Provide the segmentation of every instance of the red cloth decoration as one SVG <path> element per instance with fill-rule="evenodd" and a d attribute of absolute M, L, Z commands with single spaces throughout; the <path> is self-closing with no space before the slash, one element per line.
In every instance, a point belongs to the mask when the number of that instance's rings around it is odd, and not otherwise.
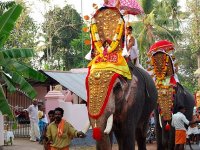
<path fill-rule="evenodd" d="M 174 44 L 171 42 L 166 40 L 162 40 L 160 41 L 159 41 L 153 44 L 150 48 L 149 52 L 156 51 L 161 48 L 166 51 L 169 50 L 174 50 Z"/>
<path fill-rule="evenodd" d="M 101 131 L 100 128 L 96 127 L 94 128 L 93 129 L 93 137 L 95 140 L 100 141 L 102 137 L 101 135 Z"/>
<path fill-rule="evenodd" d="M 176 81 L 174 77 L 175 76 L 171 76 L 170 80 L 170 84 L 175 85 L 176 85 L 177 82 Z"/>
<path fill-rule="evenodd" d="M 168 131 L 169 131 L 171 127 L 169 123 L 168 125 L 168 121 L 165 127 L 165 130 Z"/>

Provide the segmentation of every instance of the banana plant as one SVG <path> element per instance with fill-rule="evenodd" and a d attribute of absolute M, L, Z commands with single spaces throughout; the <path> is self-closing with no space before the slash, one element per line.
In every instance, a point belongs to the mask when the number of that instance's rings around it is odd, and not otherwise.
<path fill-rule="evenodd" d="M 11 109 L 6 98 L 4 90 L 6 89 L 6 87 L 9 92 L 14 92 L 18 89 L 20 89 L 24 93 L 31 99 L 35 98 L 37 93 L 36 92 L 32 86 L 28 83 L 28 80 L 35 80 L 40 81 L 42 82 L 46 80 L 46 77 L 41 73 L 35 70 L 31 67 L 17 60 L 20 58 L 20 59 L 32 57 L 34 56 L 34 52 L 33 49 L 26 48 L 16 49 L 4 49 L 4 45 L 14 27 L 16 22 L 20 15 L 23 9 L 21 5 L 17 4 L 13 4 L 6 12 L 0 14 L 0 110 L 2 114 L 7 115 L 12 118 L 13 116 Z"/>

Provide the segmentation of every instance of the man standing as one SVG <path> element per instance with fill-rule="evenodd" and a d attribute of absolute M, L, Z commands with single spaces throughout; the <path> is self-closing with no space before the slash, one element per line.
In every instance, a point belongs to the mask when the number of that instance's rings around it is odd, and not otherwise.
<path fill-rule="evenodd" d="M 50 141 L 48 141 L 48 139 L 46 135 L 48 125 L 54 121 L 55 119 L 55 114 L 54 110 L 50 110 L 48 113 L 49 121 L 50 123 L 45 126 L 43 134 L 43 138 L 44 150 L 51 150 L 50 144 L 51 145 Z"/>
<path fill-rule="evenodd" d="M 61 108 L 59 107 L 54 110 L 55 115 L 55 121 L 54 121 L 49 125 L 48 125 L 47 129 L 47 133 L 46 134 L 48 142 L 52 143 L 51 144 L 51 150 L 69 150 L 69 146 L 71 142 L 71 141 L 74 137 L 78 137 L 81 138 L 85 137 L 85 134 L 83 132 L 79 131 L 78 131 L 69 123 L 63 119 L 62 119 L 64 112 L 65 111 Z"/>
<path fill-rule="evenodd" d="M 39 120 L 38 127 L 39 125 L 40 136 L 39 143 L 42 144 L 43 140 L 43 135 L 44 129 L 46 126 L 48 122 L 47 117 L 45 113 L 45 109 L 43 105 L 38 105 L 38 116 Z"/>
<path fill-rule="evenodd" d="M 35 141 L 39 140 L 40 135 L 39 132 L 38 121 L 39 123 L 38 114 L 38 108 L 37 104 L 38 106 L 38 102 L 35 98 L 32 102 L 32 106 L 31 104 L 27 109 L 28 113 L 29 113 L 30 123 L 30 140 L 35 142 Z"/>
<path fill-rule="evenodd" d="M 175 126 L 175 150 L 184 150 L 184 145 L 186 142 L 186 129 L 184 125 L 184 124 L 189 125 L 196 123 L 196 121 L 188 121 L 185 116 L 184 114 L 185 112 L 185 107 L 181 106 L 179 106 L 178 111 L 177 113 L 172 116 L 172 120 L 171 124 L 174 128 Z"/>

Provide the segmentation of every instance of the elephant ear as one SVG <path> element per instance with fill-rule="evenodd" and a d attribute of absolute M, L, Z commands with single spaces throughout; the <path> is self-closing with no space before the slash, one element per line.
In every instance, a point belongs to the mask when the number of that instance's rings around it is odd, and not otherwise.
<path fill-rule="evenodd" d="M 183 90 L 184 94 L 186 94 L 185 89 L 181 84 L 177 82 L 177 92 L 179 90 Z"/>
<path fill-rule="evenodd" d="M 181 106 L 186 106 L 184 104 L 185 90 L 183 86 L 181 84 L 177 82 L 175 89 L 174 102 L 174 108 L 173 113 L 179 112 L 178 111 L 178 107 Z"/>

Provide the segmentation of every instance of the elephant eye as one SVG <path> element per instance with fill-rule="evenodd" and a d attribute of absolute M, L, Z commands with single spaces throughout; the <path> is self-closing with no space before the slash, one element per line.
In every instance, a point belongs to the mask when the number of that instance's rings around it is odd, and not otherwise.
<path fill-rule="evenodd" d="M 116 93 L 120 90 L 122 90 L 121 84 L 118 82 L 113 89 L 113 93 Z"/>

